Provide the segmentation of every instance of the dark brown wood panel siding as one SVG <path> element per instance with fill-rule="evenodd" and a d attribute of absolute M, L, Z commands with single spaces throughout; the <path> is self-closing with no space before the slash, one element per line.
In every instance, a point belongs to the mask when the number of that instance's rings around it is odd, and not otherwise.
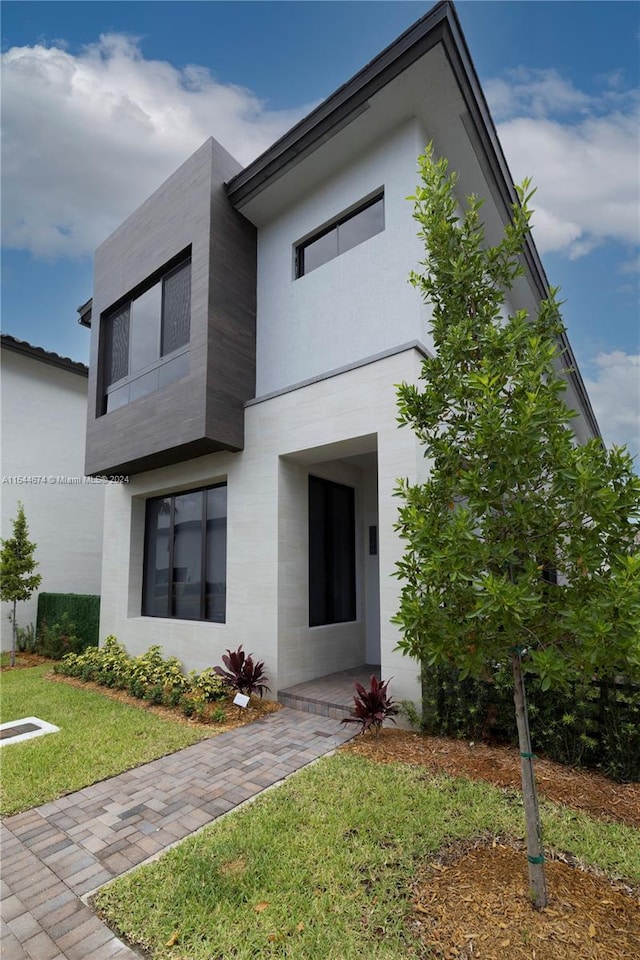
<path fill-rule="evenodd" d="M 239 170 L 239 165 L 211 138 L 102 244 L 96 252 L 87 432 L 86 467 L 87 474 L 134 473 L 224 449 L 240 450 L 244 441 L 244 402 L 255 395 L 256 228 L 230 206 L 224 188 L 225 181 Z M 104 391 L 99 374 L 100 320 L 110 308 L 186 248 L 191 248 L 191 327 L 188 376 L 105 415 L 100 415 Z"/>

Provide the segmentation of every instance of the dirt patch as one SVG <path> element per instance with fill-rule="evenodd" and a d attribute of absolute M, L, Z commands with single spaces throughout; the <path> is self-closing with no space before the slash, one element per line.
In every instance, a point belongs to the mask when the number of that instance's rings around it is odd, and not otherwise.
<path fill-rule="evenodd" d="M 495 841 L 489 844 L 479 843 L 471 850 L 468 844 L 447 850 L 425 870 L 414 886 L 413 913 L 409 921 L 414 933 L 430 950 L 429 954 L 444 960 L 583 960 L 636 960 L 640 955 L 640 901 L 615 888 L 604 878 L 557 861 L 548 862 L 545 869 L 549 894 L 549 906 L 541 911 L 534 911 L 529 900 L 526 860 L 523 852 L 514 845 Z"/>
<path fill-rule="evenodd" d="M 11 670 L 31 668 L 46 663 L 50 663 L 50 660 L 37 654 L 18 652 L 16 655 L 16 661 L 14 667 L 10 666 L 9 661 L 5 664 L 0 665 L 0 672 L 10 671 Z M 7 652 L 7 657 L 11 655 Z"/>
<path fill-rule="evenodd" d="M 213 721 L 206 717 L 202 719 L 194 719 L 185 716 L 180 708 L 154 705 L 133 696 L 127 692 L 106 687 L 91 681 L 83 681 L 77 678 L 66 677 L 58 674 L 51 673 L 44 676 L 48 681 L 64 683 L 82 689 L 87 689 L 110 699 L 135 707 L 193 728 L 201 729 L 209 738 L 247 724 L 278 711 L 282 708 L 278 702 L 253 698 L 248 708 L 241 708 L 224 701 L 212 703 L 208 708 L 209 714 L 221 708 L 225 714 L 225 721 Z"/>
<path fill-rule="evenodd" d="M 422 765 L 436 772 L 482 780 L 503 788 L 521 790 L 520 756 L 517 748 L 506 745 L 498 745 L 452 740 L 401 730 L 385 729 L 377 736 L 370 734 L 356 737 L 342 748 L 380 762 L 400 762 Z M 539 794 L 552 801 L 570 806 L 600 819 L 617 822 L 640 828 L 640 783 L 619 784 L 594 771 L 575 769 L 540 757 L 535 763 L 536 777 Z"/>

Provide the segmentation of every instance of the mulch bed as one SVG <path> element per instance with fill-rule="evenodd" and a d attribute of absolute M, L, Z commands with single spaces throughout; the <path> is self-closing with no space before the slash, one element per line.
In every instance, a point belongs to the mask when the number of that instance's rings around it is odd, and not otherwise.
<path fill-rule="evenodd" d="M 241 708 L 227 702 L 219 701 L 211 703 L 208 708 L 210 713 L 221 707 L 226 715 L 224 722 L 217 722 L 205 718 L 201 720 L 185 716 L 180 708 L 152 705 L 142 699 L 136 698 L 125 691 L 109 688 L 91 681 L 86 681 L 51 673 L 44 676 L 47 680 L 64 683 L 82 689 L 87 689 L 113 700 L 153 713 L 159 716 L 190 727 L 201 729 L 206 737 L 212 737 L 247 724 L 262 717 L 281 709 L 281 704 L 274 701 L 252 698 L 248 707 Z"/>
<path fill-rule="evenodd" d="M 547 852 L 546 874 L 550 905 L 542 911 L 534 911 L 529 898 L 526 852 L 523 842 L 506 837 L 482 837 L 449 846 L 426 864 L 412 885 L 412 911 L 407 921 L 412 932 L 425 947 L 428 955 L 445 960 L 640 960 L 640 901 L 637 889 L 620 882 L 612 882 L 594 870 L 586 869 L 568 856 Z M 474 744 L 400 730 L 384 730 L 378 735 L 359 736 L 341 748 L 378 762 L 399 762 L 421 765 L 434 772 L 483 780 L 505 789 L 520 790 L 520 757 L 516 747 L 490 744 Z M 539 793 L 552 801 L 582 810 L 595 817 L 640 828 L 640 784 L 618 784 L 595 772 L 573 769 L 546 759 L 535 761 Z"/>
<path fill-rule="evenodd" d="M 17 652 L 15 665 L 13 667 L 8 664 L 0 666 L 0 672 L 9 671 L 19 669 L 24 669 L 34 667 L 44 663 L 50 663 L 50 660 L 37 654 Z"/>
<path fill-rule="evenodd" d="M 207 717 L 200 719 L 186 717 L 180 708 L 152 705 L 145 701 L 134 697 L 125 691 L 117 690 L 100 685 L 92 681 L 83 681 L 77 678 L 68 677 L 58 674 L 50 673 L 45 675 L 46 679 L 55 682 L 61 682 L 82 689 L 87 689 L 114 700 L 155 714 L 190 727 L 200 728 L 207 737 L 212 737 L 244 725 L 281 709 L 281 703 L 254 697 L 247 708 L 240 708 L 223 701 L 211 703 L 207 708 L 209 714 L 221 707 L 225 712 L 226 716 L 223 722 L 211 720 Z M 1 672 L 34 667 L 53 663 L 49 659 L 36 654 L 17 653 L 15 667 L 7 665 L 0 668 Z"/>
<path fill-rule="evenodd" d="M 450 849 L 426 868 L 414 887 L 413 914 L 409 922 L 415 935 L 433 952 L 433 956 L 447 960 L 605 960 L 636 960 L 640 955 L 640 902 L 615 888 L 604 878 L 555 860 L 548 861 L 545 868 L 550 905 L 542 911 L 533 910 L 529 900 L 525 851 L 511 843 L 494 841 L 476 843 L 475 848 Z"/>
<path fill-rule="evenodd" d="M 469 742 L 425 735 L 403 730 L 385 729 L 378 735 L 357 736 L 343 748 L 380 762 L 400 762 L 422 765 L 437 772 L 483 780 L 501 788 L 521 790 L 520 758 L 518 748 L 507 745 Z M 544 758 L 538 758 L 535 763 L 536 777 L 539 794 L 555 802 L 567 805 L 601 819 L 617 822 L 640 828 L 640 783 L 620 784 L 595 771 L 572 768 Z"/>

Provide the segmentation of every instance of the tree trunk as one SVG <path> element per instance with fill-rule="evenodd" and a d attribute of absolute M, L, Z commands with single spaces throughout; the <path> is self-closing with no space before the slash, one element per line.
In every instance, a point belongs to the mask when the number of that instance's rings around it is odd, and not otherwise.
<path fill-rule="evenodd" d="M 13 668 L 15 666 L 16 658 L 16 629 L 17 631 L 16 622 L 16 602 L 14 599 L 13 603 L 12 626 L 12 644 L 11 651 L 10 664 Z"/>
<path fill-rule="evenodd" d="M 548 905 L 548 899 L 544 866 L 544 852 L 538 800 L 536 787 L 524 681 L 520 652 L 515 650 L 512 654 L 512 665 L 514 684 L 514 700 L 521 760 L 521 770 L 525 817 L 530 894 L 535 909 L 542 909 Z"/>

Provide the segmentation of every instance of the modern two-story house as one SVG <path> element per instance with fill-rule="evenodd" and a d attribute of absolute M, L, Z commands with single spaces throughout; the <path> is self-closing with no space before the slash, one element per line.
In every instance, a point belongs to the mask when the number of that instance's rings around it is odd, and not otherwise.
<path fill-rule="evenodd" d="M 460 199 L 473 192 L 486 198 L 484 218 L 489 240 L 498 240 L 515 196 L 510 175 L 453 6 L 440 3 L 245 169 L 211 138 L 102 244 L 96 253 L 94 293 L 80 320 L 92 325 L 86 472 L 124 479 L 106 489 L 101 635 L 115 634 L 134 655 L 156 643 L 191 669 L 219 663 L 224 649 L 241 645 L 265 661 L 273 691 L 365 663 L 378 664 L 398 698 L 420 699 L 416 664 L 394 651 L 399 635 L 390 621 L 397 609 L 399 584 L 393 573 L 403 545 L 394 531 L 398 502 L 393 495 L 398 477 L 421 478 L 429 467 L 411 430 L 397 427 L 396 384 L 415 381 L 430 350 L 429 311 L 407 279 L 424 255 L 408 200 L 417 183 L 417 159 L 429 140 L 460 174 Z M 514 290 L 509 308 L 534 312 L 548 285 L 533 241 L 526 252 L 526 275 Z M 567 400 L 578 413 L 573 425 L 580 441 L 599 431 L 576 366 L 568 376 Z"/>

